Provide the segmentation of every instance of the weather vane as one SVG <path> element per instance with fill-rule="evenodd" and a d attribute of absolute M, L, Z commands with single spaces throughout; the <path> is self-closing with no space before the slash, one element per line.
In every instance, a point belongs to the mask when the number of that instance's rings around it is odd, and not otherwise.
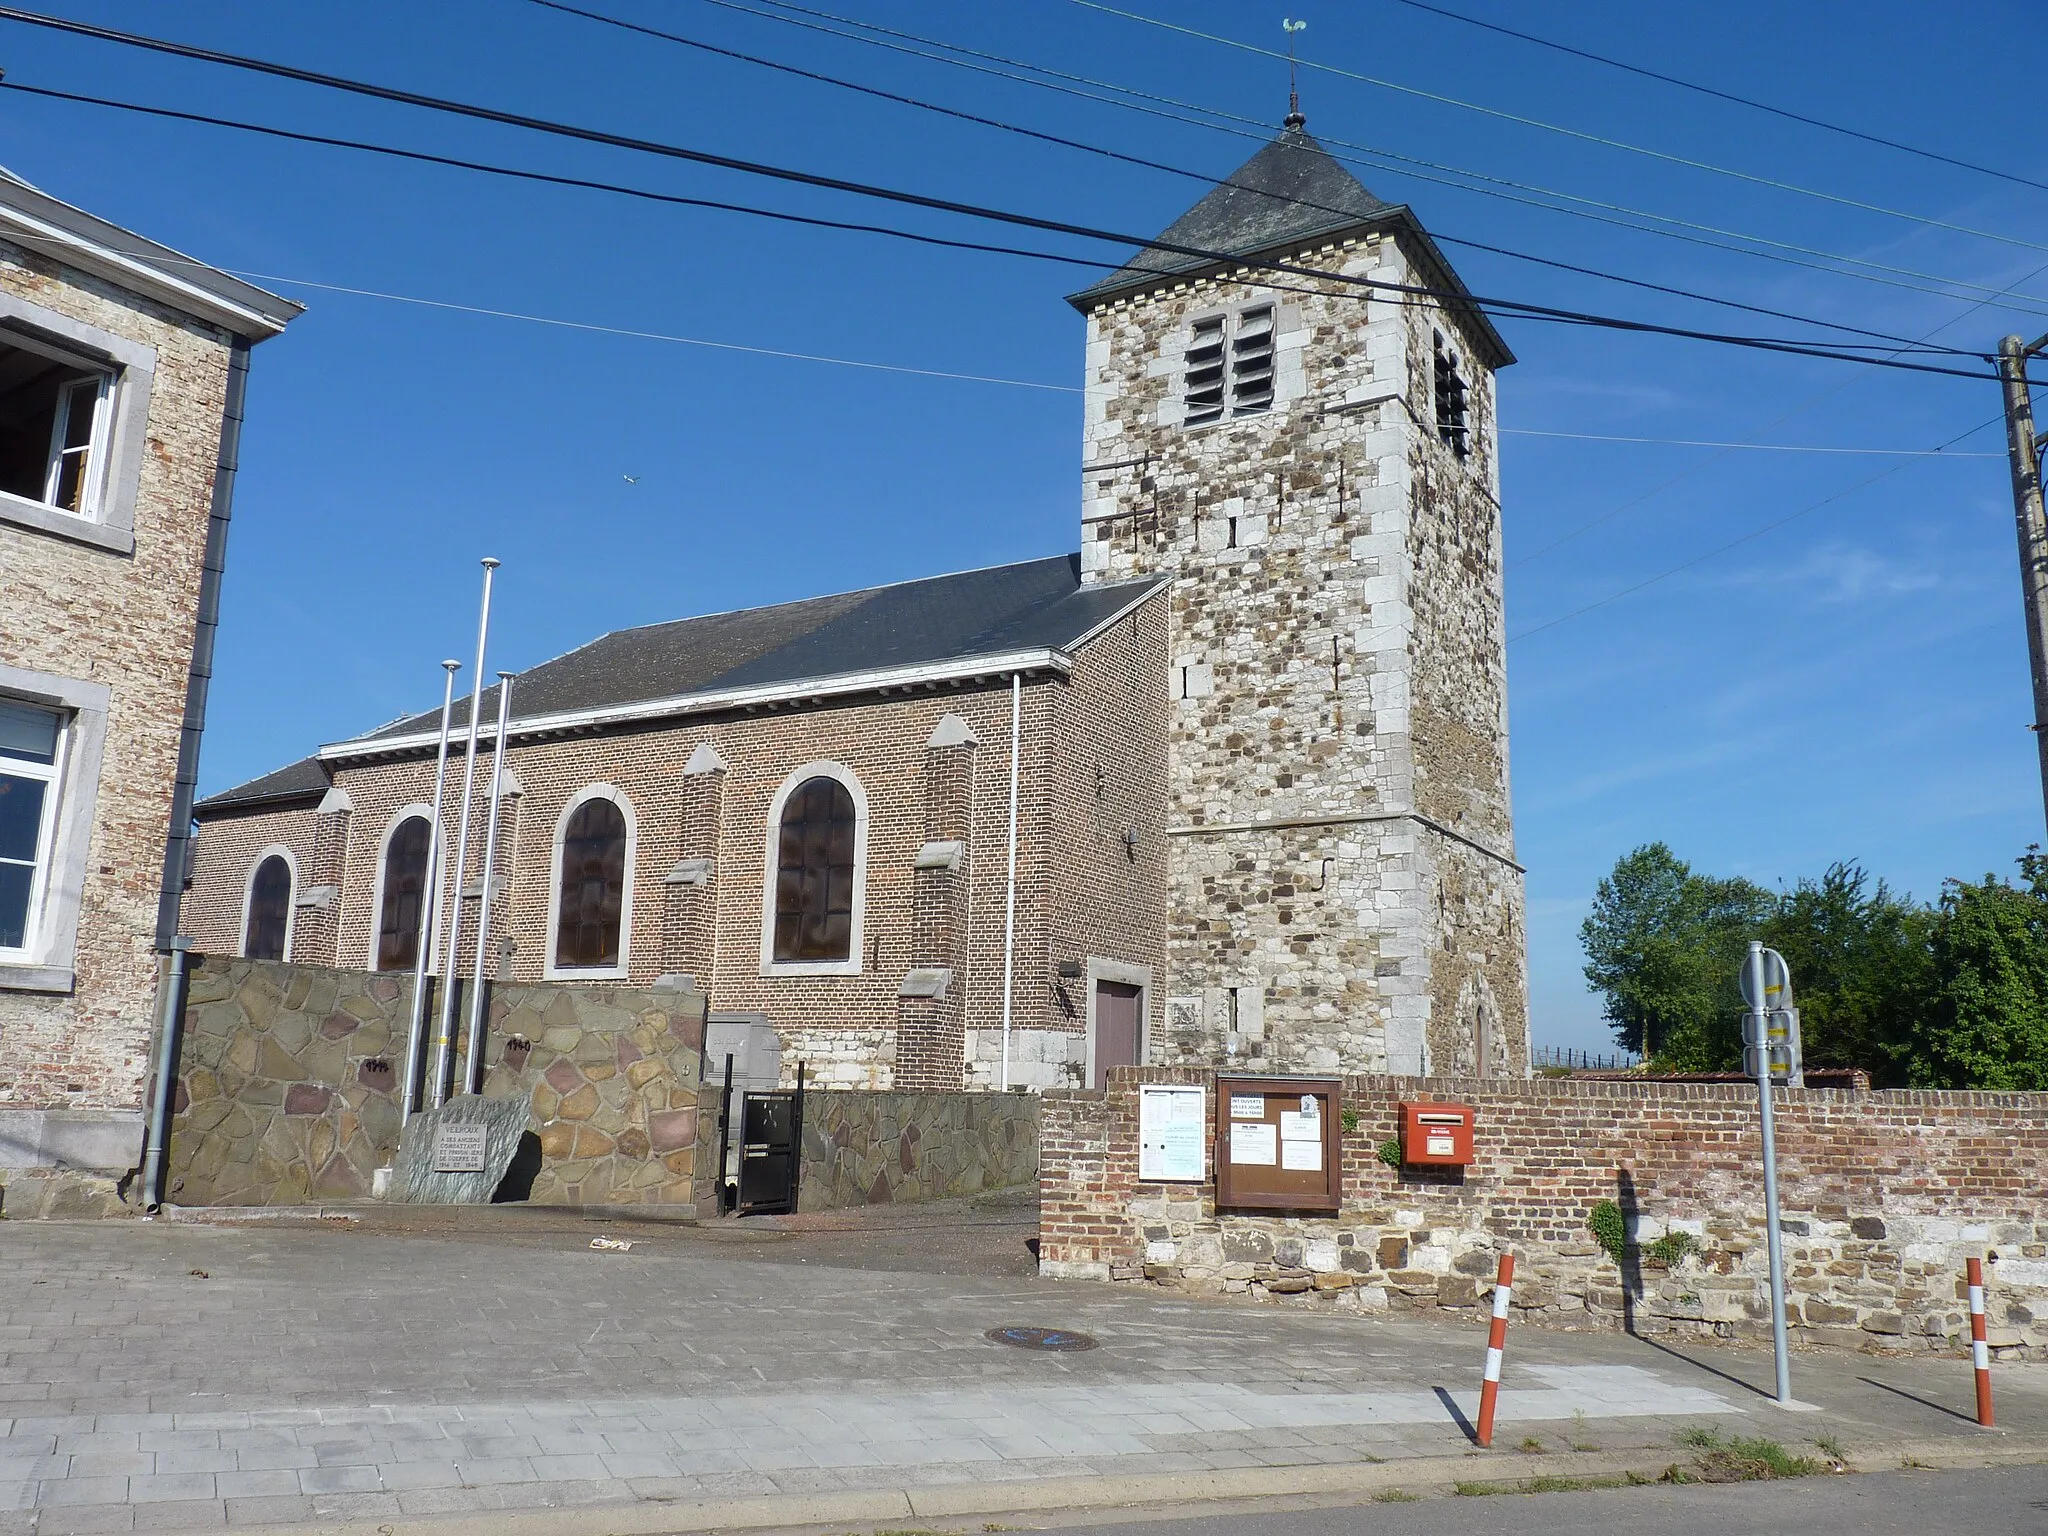
<path fill-rule="evenodd" d="M 1295 36 L 1306 29 L 1307 21 L 1283 18 L 1283 30 L 1287 33 L 1290 90 L 1290 105 L 1286 125 L 1291 128 L 1298 128 L 1304 125 L 1305 119 L 1299 109 L 1297 82 L 1297 64 L 1295 52 Z"/>

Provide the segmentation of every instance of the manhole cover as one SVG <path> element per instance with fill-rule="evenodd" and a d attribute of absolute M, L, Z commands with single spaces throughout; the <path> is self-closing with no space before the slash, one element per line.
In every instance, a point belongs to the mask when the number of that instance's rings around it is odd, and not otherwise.
<path fill-rule="evenodd" d="M 994 1342 L 1021 1348 L 1057 1352 L 1077 1352 L 1095 1348 L 1098 1342 L 1090 1336 L 1075 1331 L 1034 1327 L 1002 1327 L 988 1330 L 984 1336 Z"/>

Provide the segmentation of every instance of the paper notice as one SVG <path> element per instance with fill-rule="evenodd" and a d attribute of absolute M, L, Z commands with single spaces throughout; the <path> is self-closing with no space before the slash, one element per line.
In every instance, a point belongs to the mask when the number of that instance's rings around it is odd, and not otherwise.
<path fill-rule="evenodd" d="M 1277 1159 L 1277 1128 L 1269 1123 L 1240 1123 L 1231 1125 L 1230 1152 L 1232 1164 L 1273 1166 Z"/>
<path fill-rule="evenodd" d="M 1319 1116 L 1288 1111 L 1283 1111 L 1280 1116 L 1279 1135 L 1282 1143 L 1311 1141 L 1320 1142 L 1323 1133 Z"/>
<path fill-rule="evenodd" d="M 1280 1165 L 1283 1169 L 1301 1171 L 1321 1171 L 1323 1166 L 1322 1155 L 1322 1145 L 1320 1141 L 1301 1141 L 1287 1140 L 1280 1144 L 1281 1159 Z"/>
<path fill-rule="evenodd" d="M 1140 1086 L 1140 1179 L 1145 1180 L 1201 1181 L 1205 1176 L 1204 1093 L 1200 1087 L 1145 1085 Z"/>
<path fill-rule="evenodd" d="M 1257 1094 L 1248 1095 L 1232 1094 L 1230 1100 L 1231 1118 L 1235 1120 L 1262 1120 L 1265 1115 L 1265 1100 L 1263 1095 Z"/>

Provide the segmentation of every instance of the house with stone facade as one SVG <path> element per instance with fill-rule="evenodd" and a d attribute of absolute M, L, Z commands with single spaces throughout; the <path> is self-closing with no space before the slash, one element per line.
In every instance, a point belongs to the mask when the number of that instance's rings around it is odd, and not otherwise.
<path fill-rule="evenodd" d="M 46 1177 L 71 1168 L 118 1177 L 141 1162 L 144 1088 L 163 950 L 176 930 L 251 347 L 283 330 L 299 307 L 0 173 L 0 1183 L 9 1186 L 9 1212 L 30 1209 L 32 1188 L 90 1185 Z"/>
<path fill-rule="evenodd" d="M 500 859 L 488 882 L 475 853 L 459 884 L 469 938 L 478 902 L 492 902 L 489 972 L 504 979 L 640 985 L 687 974 L 722 1012 L 767 1022 L 814 1082 L 885 1087 L 1096 1085 L 1118 1063 L 1229 1063 L 1251 1070 L 1524 1073 L 1528 1061 L 1523 895 L 1510 812 L 1494 373 L 1513 358 L 1410 209 L 1377 200 L 1314 142 L 1299 118 L 1124 267 L 1071 299 L 1087 325 L 1079 552 L 1010 566 L 609 634 L 516 680 L 505 742 L 486 724 L 482 750 L 502 755 Z M 185 925 L 204 950 L 410 970 L 446 917 L 423 916 L 438 711 L 383 727 L 203 802 Z M 483 761 L 471 816 L 486 815 L 494 762 Z"/>

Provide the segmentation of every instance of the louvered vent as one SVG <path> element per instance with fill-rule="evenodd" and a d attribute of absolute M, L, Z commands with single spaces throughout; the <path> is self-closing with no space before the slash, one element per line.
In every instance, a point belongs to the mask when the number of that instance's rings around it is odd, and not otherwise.
<path fill-rule="evenodd" d="M 1440 439 L 1461 459 L 1466 457 L 1468 449 L 1466 386 L 1458 372 L 1455 360 L 1448 352 L 1442 337 L 1437 335 L 1434 359 L 1434 388 L 1437 428 Z"/>
<path fill-rule="evenodd" d="M 1199 424 L 1219 419 L 1223 413 L 1225 386 L 1225 321 L 1222 316 L 1196 323 L 1191 346 L 1187 349 L 1185 393 L 1187 424 Z"/>
<path fill-rule="evenodd" d="M 1236 317 L 1235 333 L 1232 339 L 1229 387 L 1232 416 L 1238 416 L 1262 412 L 1270 408 L 1273 402 L 1274 316 L 1270 305 L 1244 312 Z"/>
<path fill-rule="evenodd" d="M 1184 423 L 1191 426 L 1267 411 L 1274 403 L 1275 310 L 1272 305 L 1262 305 L 1230 315 L 1197 320 L 1184 359 Z"/>

